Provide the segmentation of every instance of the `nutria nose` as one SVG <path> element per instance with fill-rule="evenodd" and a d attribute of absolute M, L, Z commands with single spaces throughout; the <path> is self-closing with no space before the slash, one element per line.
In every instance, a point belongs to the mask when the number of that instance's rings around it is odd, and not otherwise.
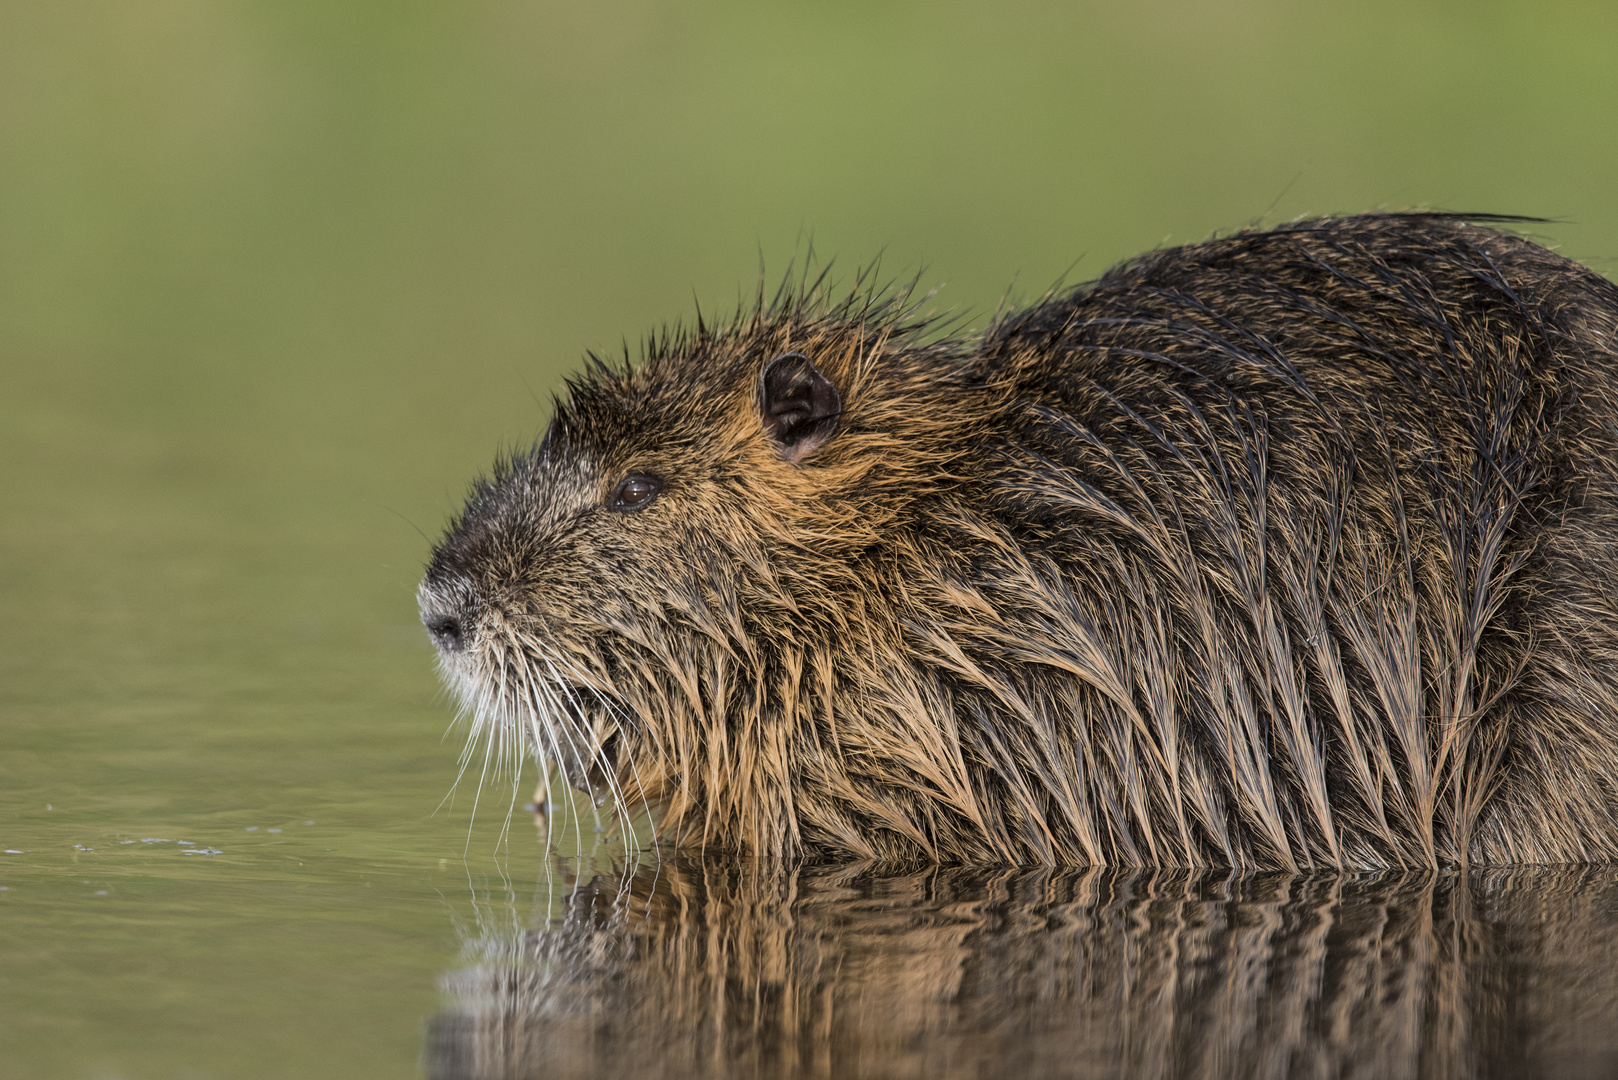
<path fill-rule="evenodd" d="M 447 614 L 423 614 L 423 623 L 436 646 L 444 652 L 457 652 L 462 650 L 465 644 L 465 636 L 462 623 L 458 616 Z"/>

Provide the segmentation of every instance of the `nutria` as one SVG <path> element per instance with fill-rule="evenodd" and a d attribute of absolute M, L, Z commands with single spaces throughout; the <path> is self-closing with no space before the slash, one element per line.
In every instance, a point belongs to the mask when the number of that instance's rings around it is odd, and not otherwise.
<path fill-rule="evenodd" d="M 979 336 L 947 336 L 898 295 L 863 290 L 835 303 L 812 281 L 721 326 L 663 333 L 635 364 L 591 360 L 533 449 L 498 463 L 434 551 L 419 600 L 445 676 L 492 745 L 533 750 L 622 815 L 644 807 L 664 845 L 773 856 L 849 856 L 962 863 L 1387 867 L 1613 860 L 1618 847 L 1618 287 L 1532 242 L 1447 214 L 1378 214 L 1302 221 L 1149 254 L 995 322 Z"/>

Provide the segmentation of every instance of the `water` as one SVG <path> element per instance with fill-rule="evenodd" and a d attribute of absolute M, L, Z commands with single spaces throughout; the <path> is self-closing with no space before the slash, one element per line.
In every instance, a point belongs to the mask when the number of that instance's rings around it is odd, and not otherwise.
<path fill-rule="evenodd" d="M 7 1061 L 20 1075 L 143 1076 L 410 1075 L 418 1065 L 428 1078 L 759 1077 L 1607 1077 L 1618 1064 L 1618 869 L 1588 868 L 1290 876 L 1173 871 L 916 869 L 625 856 L 621 848 L 539 860 L 425 860 L 407 843 L 343 851 L 345 831 L 311 819 L 248 830 L 219 821 L 203 841 L 96 836 L 96 850 L 26 850 L 0 865 Z M 65 820 L 33 820 L 23 831 L 42 838 L 85 834 Z M 508 873 L 469 874 L 477 861 Z"/>
<path fill-rule="evenodd" d="M 443 982 L 451 1001 L 429 1025 L 425 1071 L 433 1078 L 734 1077 L 1445 1077 L 1612 1076 L 1618 1068 L 1618 872 L 1609 869 L 1291 877 L 1105 870 L 1072 872 L 936 869 L 900 874 L 857 865 L 790 868 L 715 862 L 616 868 L 560 859 L 531 912 L 492 897 L 464 928 L 463 959 Z"/>
<path fill-rule="evenodd" d="M 681 1075 L 1126 1075 L 1612 1073 L 1612 893 L 1606 871 L 1299 879 L 662 864 L 576 837 L 550 859 L 520 811 L 534 777 L 456 780 L 459 748 L 412 597 L 430 541 L 476 471 L 543 427 L 546 396 L 581 354 L 751 294 L 761 250 L 772 275 L 810 242 L 846 269 L 877 256 L 955 309 L 992 310 L 1009 284 L 1025 296 L 1160 243 L 1303 213 L 1420 204 L 1562 216 L 1541 232 L 1605 271 L 1614 267 L 1618 9 L 1598 3 L 1415 10 L 1403 5 L 933 3 L 679 6 L 475 1 L 457 4 L 21 0 L 0 7 L 0 1075 L 50 1079 L 468 1075 Z"/>

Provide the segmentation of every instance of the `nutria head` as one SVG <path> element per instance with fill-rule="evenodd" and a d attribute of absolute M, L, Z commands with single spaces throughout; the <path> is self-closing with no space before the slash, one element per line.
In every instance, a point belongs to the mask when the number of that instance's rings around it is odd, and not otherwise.
<path fill-rule="evenodd" d="M 799 302 L 718 331 L 666 336 L 638 364 L 594 362 L 557 403 L 549 429 L 533 449 L 504 460 L 478 484 L 435 552 L 419 592 L 420 615 L 438 650 L 441 672 L 493 753 L 508 760 L 528 751 L 557 766 L 572 785 L 625 815 L 651 811 L 660 820 L 718 846 L 785 850 L 794 831 L 789 779 L 792 733 L 786 729 L 804 672 L 803 651 L 847 635 L 870 588 L 870 568 L 892 525 L 928 487 L 908 466 L 937 455 L 928 424 L 902 412 L 955 369 L 941 350 L 917 348 L 895 305 L 816 312 Z"/>

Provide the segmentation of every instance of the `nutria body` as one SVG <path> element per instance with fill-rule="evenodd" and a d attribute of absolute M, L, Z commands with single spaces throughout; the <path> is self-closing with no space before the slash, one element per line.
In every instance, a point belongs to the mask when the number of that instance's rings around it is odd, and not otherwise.
<path fill-rule="evenodd" d="M 558 406 L 545 439 L 480 483 L 434 555 L 420 597 L 446 676 L 492 739 L 537 751 L 602 800 L 655 812 L 666 843 L 767 855 L 837 855 L 972 862 L 1348 867 L 1613 860 L 1618 850 L 1618 288 L 1590 271 L 1517 237 L 1442 215 L 1370 215 L 1309 221 L 1147 255 L 961 340 L 930 340 L 897 301 L 784 298 L 727 327 L 664 337 L 634 366 L 594 365 Z"/>

